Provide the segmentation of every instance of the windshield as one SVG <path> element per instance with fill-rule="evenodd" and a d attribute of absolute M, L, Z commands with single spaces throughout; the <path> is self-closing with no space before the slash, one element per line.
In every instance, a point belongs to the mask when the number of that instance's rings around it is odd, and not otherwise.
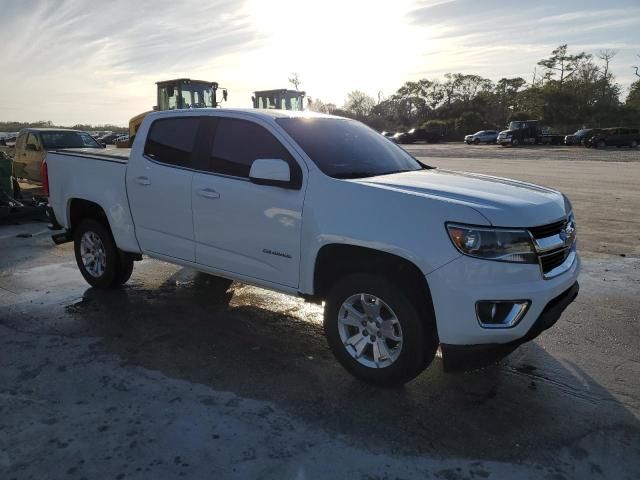
<path fill-rule="evenodd" d="M 102 148 L 87 132 L 61 131 L 51 131 L 49 132 L 41 132 L 41 137 L 44 148 L 48 150 L 50 149 L 73 148 Z"/>
<path fill-rule="evenodd" d="M 420 170 L 426 168 L 401 148 L 377 132 L 357 121 L 337 118 L 279 118 L 277 122 L 302 148 L 323 173 L 335 178 L 360 178 L 392 173 Z"/>
<path fill-rule="evenodd" d="M 525 128 L 526 125 L 525 122 L 517 121 L 513 121 L 509 123 L 508 130 L 517 130 L 523 128 Z"/>
<path fill-rule="evenodd" d="M 201 84 L 193 82 L 186 85 L 182 85 L 181 89 L 182 91 L 182 108 L 209 108 L 213 107 L 212 90 L 211 86 L 208 84 Z"/>
<path fill-rule="evenodd" d="M 588 129 L 580 129 L 574 133 L 574 135 L 579 136 L 583 136 L 587 134 L 592 130 Z"/>

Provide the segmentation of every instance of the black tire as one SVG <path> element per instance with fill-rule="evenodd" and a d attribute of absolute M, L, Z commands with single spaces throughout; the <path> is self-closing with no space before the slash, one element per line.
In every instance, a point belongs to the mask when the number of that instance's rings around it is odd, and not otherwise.
<path fill-rule="evenodd" d="M 476 139 L 473 140 L 474 145 L 478 145 L 480 142 L 480 140 L 476 138 Z"/>
<path fill-rule="evenodd" d="M 324 313 L 324 328 L 328 343 L 339 363 L 352 375 L 366 382 L 379 385 L 398 385 L 410 381 L 423 371 L 432 361 L 435 356 L 438 344 L 436 324 L 432 314 L 419 313 L 427 310 L 418 299 L 413 299 L 406 293 L 410 290 L 401 288 L 396 282 L 392 282 L 382 276 L 361 273 L 349 275 L 341 279 L 333 286 L 326 299 Z M 338 324 L 339 310 L 347 298 L 358 293 L 374 295 L 386 303 L 394 312 L 402 329 L 402 347 L 398 358 L 389 366 L 382 368 L 375 368 L 362 365 L 348 352 L 340 336 Z"/>
<path fill-rule="evenodd" d="M 636 148 L 638 145 L 638 141 L 636 140 L 632 140 L 630 143 L 630 148 Z"/>
<path fill-rule="evenodd" d="M 126 282 L 131 275 L 133 267 L 133 259 L 128 255 L 119 251 L 109 228 L 97 220 L 88 218 L 81 221 L 78 226 L 74 229 L 74 250 L 77 264 L 85 280 L 93 287 L 99 289 L 108 289 L 116 287 Z M 95 276 L 88 271 L 83 262 L 81 252 L 81 242 L 83 235 L 88 232 L 91 232 L 98 236 L 103 246 L 105 259 L 105 267 L 103 272 L 99 276 Z"/>
<path fill-rule="evenodd" d="M 122 252 L 119 252 L 121 258 L 120 262 L 120 266 L 115 280 L 113 285 L 114 287 L 122 285 L 126 283 L 130 278 L 132 274 L 134 266 L 134 261 L 132 257 Z"/>
<path fill-rule="evenodd" d="M 519 144 L 520 143 L 518 139 L 513 139 L 511 143 L 512 146 L 517 147 Z"/>

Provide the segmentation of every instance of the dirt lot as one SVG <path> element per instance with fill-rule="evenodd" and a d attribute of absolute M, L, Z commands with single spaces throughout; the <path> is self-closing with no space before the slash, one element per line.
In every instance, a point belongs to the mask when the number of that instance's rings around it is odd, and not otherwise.
<path fill-rule="evenodd" d="M 636 479 L 640 477 L 640 233 L 640 151 L 539 148 L 504 149 L 496 146 L 441 145 L 407 147 L 417 156 L 434 166 L 514 177 L 560 188 L 572 198 L 577 215 L 583 267 L 580 295 L 555 327 L 493 367 L 460 376 L 443 374 L 440 360 L 402 389 L 377 389 L 355 381 L 335 363 L 322 335 L 320 307 L 240 284 L 224 298 L 211 298 L 205 276 L 148 258 L 137 264 L 132 280 L 122 291 L 96 292 L 86 286 L 75 266 L 71 245 L 53 246 L 43 223 L 0 226 L 0 478 L 239 478 L 472 479 L 483 478 L 599 478 Z"/>

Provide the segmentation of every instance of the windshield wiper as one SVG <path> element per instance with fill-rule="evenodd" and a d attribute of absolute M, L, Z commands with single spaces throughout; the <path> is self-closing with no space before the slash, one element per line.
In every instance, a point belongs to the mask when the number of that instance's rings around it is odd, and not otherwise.
<path fill-rule="evenodd" d="M 335 178 L 346 179 L 364 178 L 374 176 L 378 174 L 367 171 L 348 171 L 346 172 L 338 172 L 333 175 Z"/>

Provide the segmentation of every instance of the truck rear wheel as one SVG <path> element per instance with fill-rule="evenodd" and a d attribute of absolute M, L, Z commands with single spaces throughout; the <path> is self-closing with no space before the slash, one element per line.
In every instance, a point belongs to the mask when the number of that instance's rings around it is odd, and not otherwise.
<path fill-rule="evenodd" d="M 382 385 L 404 384 L 414 378 L 430 364 L 435 356 L 438 343 L 434 318 L 420 318 L 423 310 L 417 300 L 410 298 L 405 291 L 384 277 L 370 274 L 352 274 L 338 281 L 330 291 L 325 304 L 324 325 L 327 340 L 336 358 L 346 370 L 356 377 L 367 382 Z"/>
<path fill-rule="evenodd" d="M 130 278 L 133 268 L 133 260 L 130 256 L 119 251 L 108 227 L 94 219 L 83 219 L 75 229 L 74 234 L 74 249 L 77 264 L 85 280 L 94 288 L 103 289 L 113 288 L 123 284 Z"/>

